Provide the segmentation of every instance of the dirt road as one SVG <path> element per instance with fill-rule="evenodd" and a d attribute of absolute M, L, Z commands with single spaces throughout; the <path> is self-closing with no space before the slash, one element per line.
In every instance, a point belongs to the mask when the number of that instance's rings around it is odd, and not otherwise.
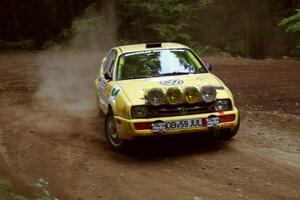
<path fill-rule="evenodd" d="M 213 64 L 215 74 L 219 75 L 233 91 L 241 111 L 242 119 L 240 132 L 232 141 L 226 142 L 216 141 L 208 136 L 178 137 L 141 141 L 128 154 L 122 154 L 111 151 L 105 140 L 103 129 L 103 119 L 98 118 L 94 109 L 93 80 L 96 76 L 99 59 L 91 56 L 84 67 L 80 61 L 75 62 L 69 54 L 64 56 L 60 61 L 68 61 L 74 73 L 69 74 L 68 69 L 55 71 L 63 63 L 43 52 L 1 52 L 0 60 L 0 178 L 10 178 L 19 192 L 31 195 L 33 191 L 30 186 L 39 178 L 49 181 L 49 189 L 52 194 L 62 200 L 82 199 L 86 200 L 109 199 L 186 199 L 193 199 L 197 196 L 203 200 L 230 199 L 269 200 L 300 200 L 300 62 L 288 60 L 271 60 L 257 61 L 245 59 L 223 58 L 206 58 L 205 60 Z"/>

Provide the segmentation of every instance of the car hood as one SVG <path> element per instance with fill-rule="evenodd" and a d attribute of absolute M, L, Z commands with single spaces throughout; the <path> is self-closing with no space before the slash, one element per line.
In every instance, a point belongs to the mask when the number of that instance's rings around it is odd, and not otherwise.
<path fill-rule="evenodd" d="M 145 93 L 152 88 L 160 88 L 164 90 L 170 87 L 178 87 L 183 91 L 185 87 L 191 86 L 195 86 L 199 88 L 205 85 L 210 85 L 216 87 L 217 91 L 217 98 L 227 98 L 228 96 L 225 90 L 225 85 L 217 77 L 210 73 L 204 73 L 202 74 L 196 74 L 186 75 L 174 76 L 160 77 L 140 79 L 135 79 L 118 81 L 118 85 L 120 86 L 122 90 L 129 99 L 132 105 L 141 105 L 145 104 Z"/>

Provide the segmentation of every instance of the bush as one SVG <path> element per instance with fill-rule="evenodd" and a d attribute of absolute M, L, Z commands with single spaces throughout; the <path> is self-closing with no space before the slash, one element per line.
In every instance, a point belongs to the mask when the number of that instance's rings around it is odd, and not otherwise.
<path fill-rule="evenodd" d="M 113 25 L 109 24 L 109 22 L 103 16 L 99 15 L 99 10 L 98 12 L 97 4 L 93 3 L 85 9 L 83 16 L 74 20 L 70 28 L 63 30 L 60 34 L 60 38 L 69 40 L 69 47 L 76 49 L 83 49 L 96 50 L 105 46 L 111 47 L 114 40 Z"/>
<path fill-rule="evenodd" d="M 45 42 L 44 43 L 42 47 L 42 49 L 46 50 L 48 49 L 55 50 L 59 50 L 61 47 L 60 46 L 56 41 L 52 40 L 49 40 Z"/>
<path fill-rule="evenodd" d="M 299 8 L 295 10 L 296 12 L 295 14 L 281 20 L 279 24 L 281 26 L 285 26 L 286 28 L 286 32 L 294 32 L 298 39 L 296 43 L 295 47 L 292 51 L 292 55 L 298 58 L 300 58 L 300 8 Z M 300 4 L 297 6 L 300 7 Z"/>
<path fill-rule="evenodd" d="M 19 49 L 28 50 L 37 49 L 37 45 L 35 41 L 30 39 L 27 39 L 22 41 L 16 42 L 11 42 L 0 40 L 0 49 Z"/>
<path fill-rule="evenodd" d="M 236 41 L 231 41 L 226 43 L 225 48 L 224 47 L 225 52 L 230 53 L 231 55 L 236 57 L 237 56 L 246 56 L 246 45 L 245 41 L 241 40 L 234 40 Z"/>
<path fill-rule="evenodd" d="M 138 41 L 127 39 L 120 39 L 117 43 L 117 45 L 121 46 L 124 45 L 129 45 L 138 43 Z"/>
<path fill-rule="evenodd" d="M 0 200 L 58 200 L 58 199 L 54 197 L 49 193 L 47 189 L 48 187 L 48 182 L 44 181 L 43 179 L 39 179 L 35 185 L 35 186 L 39 191 L 40 194 L 36 197 L 34 198 L 28 198 L 18 194 L 13 190 L 13 187 L 10 181 L 8 180 L 0 180 Z"/>
<path fill-rule="evenodd" d="M 202 45 L 198 42 L 192 41 L 194 42 L 189 42 L 189 45 L 198 55 L 203 56 L 214 56 L 219 54 L 222 53 L 222 50 L 216 47 L 211 46 L 207 45 Z"/>
<path fill-rule="evenodd" d="M 292 56 L 299 59 L 300 57 L 300 39 L 299 39 L 296 44 L 296 46 L 292 49 L 291 54 Z"/>

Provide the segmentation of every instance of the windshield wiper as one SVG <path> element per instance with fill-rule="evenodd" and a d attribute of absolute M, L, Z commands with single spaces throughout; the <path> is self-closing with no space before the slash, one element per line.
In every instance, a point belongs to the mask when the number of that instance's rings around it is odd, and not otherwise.
<path fill-rule="evenodd" d="M 192 73 L 186 72 L 170 72 L 172 73 L 167 73 L 152 75 L 139 75 L 131 76 L 125 79 L 135 79 L 148 78 L 155 77 L 168 76 L 183 75 L 187 75 Z"/>
<path fill-rule="evenodd" d="M 149 78 L 152 76 L 146 75 L 134 75 L 136 76 L 131 76 L 125 79 L 138 79 L 145 78 Z"/>
<path fill-rule="evenodd" d="M 170 73 L 165 73 L 156 75 L 159 76 L 167 76 L 180 75 L 187 75 L 191 73 L 187 72 L 172 72 Z"/>

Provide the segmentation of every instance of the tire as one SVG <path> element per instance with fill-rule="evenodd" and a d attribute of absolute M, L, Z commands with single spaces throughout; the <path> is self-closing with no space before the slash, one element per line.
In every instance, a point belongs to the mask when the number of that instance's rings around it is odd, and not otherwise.
<path fill-rule="evenodd" d="M 240 114 L 238 117 L 238 124 L 232 131 L 231 129 L 221 130 L 220 133 L 219 138 L 222 140 L 229 140 L 234 137 L 237 133 L 239 129 L 240 125 Z"/>
<path fill-rule="evenodd" d="M 121 151 L 125 150 L 128 145 L 128 141 L 120 138 L 119 137 L 117 130 L 116 123 L 115 121 L 113 112 L 110 109 L 105 118 L 105 134 L 108 142 L 112 148 L 113 149 L 117 151 Z"/>

